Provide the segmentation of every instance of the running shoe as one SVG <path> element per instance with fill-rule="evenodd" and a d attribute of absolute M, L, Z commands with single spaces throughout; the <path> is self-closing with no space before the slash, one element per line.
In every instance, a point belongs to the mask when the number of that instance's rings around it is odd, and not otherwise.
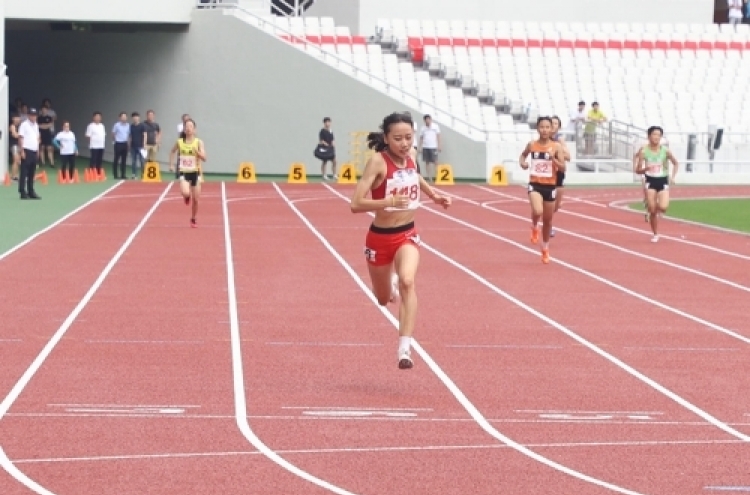
<path fill-rule="evenodd" d="M 531 243 L 535 244 L 538 243 L 539 237 L 539 228 L 537 227 L 532 227 L 531 232 Z"/>
<path fill-rule="evenodd" d="M 542 249 L 541 253 L 542 255 L 542 261 L 544 264 L 548 264 L 550 260 L 549 253 L 549 249 Z"/>
<path fill-rule="evenodd" d="M 398 275 L 394 272 L 391 277 L 391 293 L 390 302 L 394 302 L 399 296 L 399 294 Z"/>
<path fill-rule="evenodd" d="M 551 229 L 550 236 L 551 237 L 555 237 L 556 231 L 554 227 Z"/>
<path fill-rule="evenodd" d="M 404 351 L 399 355 L 399 359 L 398 364 L 399 369 L 411 369 L 413 366 L 413 362 L 410 356 L 409 351 Z"/>
<path fill-rule="evenodd" d="M 659 235 L 657 234 L 651 238 L 651 242 L 653 243 L 657 243 L 659 240 Z"/>
<path fill-rule="evenodd" d="M 190 220 L 191 226 L 191 228 L 197 228 L 197 224 L 196 219 L 192 219 Z"/>

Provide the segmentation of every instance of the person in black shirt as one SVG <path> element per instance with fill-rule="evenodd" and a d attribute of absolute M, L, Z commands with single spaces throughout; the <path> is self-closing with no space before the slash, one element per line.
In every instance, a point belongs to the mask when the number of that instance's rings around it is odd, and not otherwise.
<path fill-rule="evenodd" d="M 37 119 L 41 140 L 38 156 L 38 161 L 43 167 L 48 161 L 44 158 L 48 158 L 50 167 L 55 168 L 55 158 L 54 147 L 52 142 L 53 136 L 53 118 L 49 113 L 47 108 L 43 106 L 40 109 L 40 113 Z"/>
<path fill-rule="evenodd" d="M 323 121 L 324 125 L 319 134 L 319 143 L 317 149 L 317 153 L 322 161 L 321 166 L 321 175 L 324 180 L 328 180 L 329 178 L 326 173 L 326 165 L 329 160 L 332 165 L 332 179 L 337 181 L 336 168 L 335 143 L 333 134 L 331 131 L 331 119 L 327 117 Z"/>
<path fill-rule="evenodd" d="M 142 178 L 145 158 L 143 152 L 145 145 L 144 139 L 145 129 L 143 124 L 140 120 L 140 116 L 138 112 L 133 112 L 131 115 L 132 120 L 130 132 L 130 150 L 132 161 L 131 169 L 132 173 L 132 179 Z"/>

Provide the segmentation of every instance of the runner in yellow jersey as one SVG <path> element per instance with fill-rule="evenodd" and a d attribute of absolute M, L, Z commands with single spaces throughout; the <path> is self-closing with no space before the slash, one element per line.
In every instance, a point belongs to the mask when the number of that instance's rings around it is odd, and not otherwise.
<path fill-rule="evenodd" d="M 174 171 L 175 156 L 176 152 L 179 157 L 179 171 L 180 189 L 186 205 L 190 205 L 192 198 L 192 206 L 191 227 L 196 228 L 197 224 L 196 219 L 203 175 L 202 163 L 206 161 L 206 156 L 203 142 L 195 136 L 196 124 L 191 118 L 184 123 L 183 136 L 178 139 L 171 151 L 169 160 L 170 166 L 170 171 Z"/>

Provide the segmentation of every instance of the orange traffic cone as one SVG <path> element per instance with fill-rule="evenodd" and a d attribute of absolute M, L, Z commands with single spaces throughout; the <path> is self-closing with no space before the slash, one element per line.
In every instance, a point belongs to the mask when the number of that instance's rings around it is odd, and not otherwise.
<path fill-rule="evenodd" d="M 48 177 L 46 171 L 47 170 L 42 170 L 42 172 L 36 174 L 35 179 L 35 180 L 39 180 L 43 185 L 48 185 Z"/>
<path fill-rule="evenodd" d="M 59 184 L 63 184 L 67 182 L 63 174 L 63 171 L 60 169 L 58 169 L 57 179 L 57 183 Z"/>
<path fill-rule="evenodd" d="M 72 182 L 75 183 L 80 183 L 79 174 L 77 167 L 74 171 Z"/>
<path fill-rule="evenodd" d="M 4 185 L 6 186 L 10 186 L 11 182 L 10 173 L 8 173 L 6 172 L 3 182 Z"/>

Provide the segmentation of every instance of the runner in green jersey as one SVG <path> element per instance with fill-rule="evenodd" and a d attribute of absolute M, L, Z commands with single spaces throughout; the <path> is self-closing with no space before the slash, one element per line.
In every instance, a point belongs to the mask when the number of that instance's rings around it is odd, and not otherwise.
<path fill-rule="evenodd" d="M 647 130 L 649 143 L 640 149 L 638 156 L 637 174 L 645 174 L 648 212 L 653 235 L 651 241 L 655 243 L 659 241 L 658 228 L 658 213 L 665 213 L 669 205 L 669 187 L 674 183 L 674 179 L 679 167 L 676 159 L 669 149 L 660 143 L 664 132 L 660 127 L 652 126 Z M 670 173 L 669 161 L 673 166 Z"/>

